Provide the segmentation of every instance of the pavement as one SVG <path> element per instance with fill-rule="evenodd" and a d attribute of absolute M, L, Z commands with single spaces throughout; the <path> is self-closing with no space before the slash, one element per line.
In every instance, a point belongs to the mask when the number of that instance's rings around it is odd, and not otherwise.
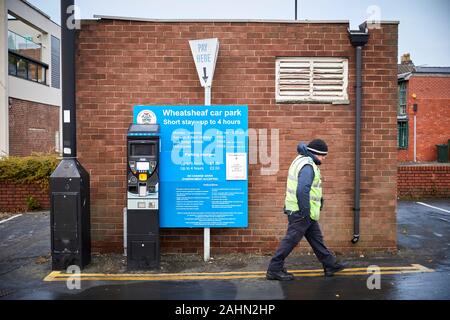
<path fill-rule="evenodd" d="M 121 254 L 93 255 L 92 262 L 77 279 L 68 274 L 52 271 L 50 261 L 50 225 L 48 212 L 27 213 L 19 216 L 11 216 L 9 221 L 0 220 L 0 300 L 84 300 L 88 299 L 111 300 L 290 300 L 316 299 L 327 300 L 408 300 L 431 299 L 450 300 L 450 200 L 418 200 L 412 201 L 399 201 L 397 211 L 398 235 L 398 250 L 394 253 L 373 253 L 362 256 L 358 254 L 337 257 L 350 263 L 349 268 L 331 278 L 325 278 L 320 265 L 312 254 L 298 254 L 287 257 L 286 268 L 295 274 L 296 280 L 288 282 L 269 281 L 265 279 L 265 270 L 270 259 L 270 255 L 252 255 L 240 254 L 216 255 L 208 262 L 203 262 L 201 255 L 162 255 L 161 260 L 161 270 L 152 272 L 127 272 L 126 260 Z M 378 266 L 377 270 L 368 270 L 368 266 Z"/>

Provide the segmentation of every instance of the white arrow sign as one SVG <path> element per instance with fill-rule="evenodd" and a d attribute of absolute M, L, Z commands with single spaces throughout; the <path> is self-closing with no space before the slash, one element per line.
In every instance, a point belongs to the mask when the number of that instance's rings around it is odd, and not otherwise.
<path fill-rule="evenodd" d="M 189 41 L 191 50 L 193 55 L 196 67 L 202 87 L 211 87 L 215 69 L 219 48 L 219 42 L 217 38 L 210 39 L 194 40 Z"/>

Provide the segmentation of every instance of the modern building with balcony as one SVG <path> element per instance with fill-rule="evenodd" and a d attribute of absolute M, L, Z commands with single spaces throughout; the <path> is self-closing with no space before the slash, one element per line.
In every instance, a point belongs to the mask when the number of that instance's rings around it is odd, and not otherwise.
<path fill-rule="evenodd" d="M 61 79 L 60 47 L 61 29 L 59 25 L 52 21 L 50 17 L 28 2 L 23 0 L 1 0 L 0 6 L 0 156 L 10 155 L 25 156 L 35 152 L 60 152 L 61 146 Z"/>

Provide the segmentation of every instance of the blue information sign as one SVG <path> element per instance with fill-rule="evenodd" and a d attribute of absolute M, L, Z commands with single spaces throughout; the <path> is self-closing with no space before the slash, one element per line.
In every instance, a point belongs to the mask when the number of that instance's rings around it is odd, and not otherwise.
<path fill-rule="evenodd" d="M 248 221 L 248 110 L 247 106 L 135 106 L 133 112 L 133 123 L 158 123 L 160 127 L 161 149 L 159 169 L 160 179 L 159 193 L 160 197 L 160 228 L 217 228 L 248 227 Z"/>

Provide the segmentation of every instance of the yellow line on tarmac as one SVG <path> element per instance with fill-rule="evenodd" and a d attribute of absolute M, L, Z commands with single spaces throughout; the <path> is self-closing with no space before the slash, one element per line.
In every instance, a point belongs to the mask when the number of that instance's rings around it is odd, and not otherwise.
<path fill-rule="evenodd" d="M 59 271 L 52 271 L 43 281 L 64 281 L 77 277 L 81 280 L 88 281 L 165 281 L 198 280 L 234 279 L 244 279 L 265 278 L 266 271 L 221 272 L 213 273 L 178 273 L 156 274 L 112 274 L 90 273 L 81 273 L 80 275 L 64 273 Z M 381 275 L 396 274 L 432 272 L 435 271 L 418 264 L 413 264 L 410 266 L 386 267 L 379 267 L 380 272 L 368 272 L 368 268 L 349 268 L 337 273 L 341 275 L 349 276 L 356 275 L 381 274 Z M 323 269 L 310 269 L 308 270 L 288 270 L 295 275 L 302 277 L 308 277 L 323 276 Z"/>
<path fill-rule="evenodd" d="M 44 281 L 58 281 L 56 280 L 55 280 L 57 275 L 61 274 L 61 272 L 59 271 L 52 271 L 51 273 L 46 276 L 43 280 Z"/>
<path fill-rule="evenodd" d="M 91 273 L 82 273 L 81 276 L 86 277 L 104 277 L 117 276 L 134 277 L 138 277 L 143 275 L 148 276 L 157 276 L 161 277 L 178 276 L 196 276 L 219 275 L 233 275 L 240 274 L 244 275 L 246 274 L 250 275 L 257 274 L 266 274 L 266 271 L 235 271 L 233 272 L 221 272 L 187 273 L 172 273 L 154 274 L 150 273 L 142 274 L 113 274 Z M 413 266 L 399 267 L 379 267 L 380 270 L 414 270 L 418 269 L 418 266 L 426 268 L 420 265 L 411 265 Z M 289 272 L 296 273 L 313 273 L 322 272 L 322 269 L 305 269 L 303 270 L 288 270 Z M 71 276 L 71 274 L 63 273 L 59 271 L 54 271 L 48 275 L 51 277 L 55 277 L 62 276 L 64 277 Z M 340 272 L 342 273 L 356 271 L 367 271 L 367 267 L 362 268 L 348 268 Z"/>

